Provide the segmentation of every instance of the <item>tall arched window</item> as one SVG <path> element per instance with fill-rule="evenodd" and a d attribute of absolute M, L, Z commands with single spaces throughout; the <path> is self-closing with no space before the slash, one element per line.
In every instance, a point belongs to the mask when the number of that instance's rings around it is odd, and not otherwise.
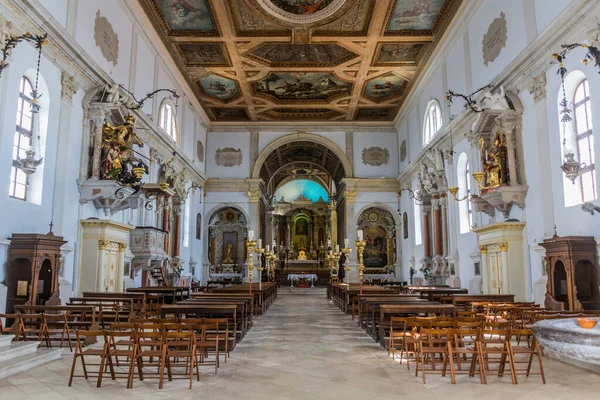
<path fill-rule="evenodd" d="M 25 151 L 29 149 L 32 143 L 34 116 L 32 112 L 33 99 L 32 98 L 32 86 L 30 81 L 26 77 L 22 77 L 19 87 L 19 95 L 16 119 L 16 127 L 14 135 L 13 148 L 13 164 L 11 171 L 9 194 L 11 197 L 23 200 L 27 200 L 28 177 L 21 169 L 17 168 L 16 159 L 26 157 Z"/>
<path fill-rule="evenodd" d="M 434 99 L 429 101 L 425 115 L 424 119 L 423 132 L 423 144 L 427 145 L 435 135 L 441 128 L 443 124 L 441 108 L 439 102 Z"/>
<path fill-rule="evenodd" d="M 462 198 L 471 194 L 471 182 L 469 162 L 466 153 L 462 152 L 459 156 L 457 166 L 457 179 L 459 190 L 457 197 Z M 472 204 L 469 199 L 457 203 L 459 207 L 460 227 L 460 233 L 465 233 L 470 232 L 473 225 L 473 219 Z"/>
<path fill-rule="evenodd" d="M 580 176 L 581 192 L 581 201 L 584 202 L 597 199 L 595 168 L 594 143 L 592 128 L 592 117 L 590 96 L 588 79 L 585 79 L 580 82 L 575 91 L 573 101 L 574 118 L 576 147 L 579 155 L 579 161 L 586 164 Z"/>
<path fill-rule="evenodd" d="M 168 99 L 162 102 L 160 110 L 159 117 L 159 125 L 173 140 L 177 141 L 178 132 L 177 131 L 176 116 L 174 108 Z"/>

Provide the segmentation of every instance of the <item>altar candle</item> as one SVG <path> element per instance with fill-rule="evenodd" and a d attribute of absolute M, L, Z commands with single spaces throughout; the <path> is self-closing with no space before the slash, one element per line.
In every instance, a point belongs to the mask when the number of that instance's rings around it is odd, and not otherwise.
<path fill-rule="evenodd" d="M 345 248 L 348 248 L 349 244 L 349 239 L 345 238 L 344 242 L 345 244 Z"/>
<path fill-rule="evenodd" d="M 262 239 L 258 239 L 257 242 L 257 248 L 260 248 L 258 249 L 262 248 Z"/>
<path fill-rule="evenodd" d="M 269 253 L 270 251 L 270 245 L 266 245 L 266 252 Z"/>
<path fill-rule="evenodd" d="M 336 252 L 339 252 L 339 245 L 336 244 L 336 248 L 335 246 Z"/>
<path fill-rule="evenodd" d="M 329 254 L 332 255 L 333 254 L 333 250 L 329 250 Z"/>
<path fill-rule="evenodd" d="M 253 230 L 249 230 L 248 233 L 248 240 L 251 241 L 253 240 L 254 236 L 254 232 Z"/>
<path fill-rule="evenodd" d="M 331 241 L 332 240 L 328 239 L 328 246 L 331 246 Z"/>
<path fill-rule="evenodd" d="M 357 233 L 358 240 L 361 241 L 363 240 L 363 230 L 358 230 Z"/>
<path fill-rule="evenodd" d="M 273 239 L 272 246 L 273 250 L 275 250 L 277 246 L 276 243 L 275 239 L 274 241 Z"/>

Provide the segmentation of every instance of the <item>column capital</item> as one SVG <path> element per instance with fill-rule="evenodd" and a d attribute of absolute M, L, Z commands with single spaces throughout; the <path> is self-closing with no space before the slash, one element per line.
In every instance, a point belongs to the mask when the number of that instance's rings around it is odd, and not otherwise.
<path fill-rule="evenodd" d="M 110 242 L 107 240 L 99 240 L 98 242 L 98 246 L 99 250 L 106 250 Z"/>
<path fill-rule="evenodd" d="M 354 204 L 357 193 L 356 190 L 345 190 L 344 192 L 344 196 L 348 204 Z"/>
<path fill-rule="evenodd" d="M 118 243 L 118 246 L 119 252 L 125 252 L 127 248 L 127 244 L 125 243 Z"/>

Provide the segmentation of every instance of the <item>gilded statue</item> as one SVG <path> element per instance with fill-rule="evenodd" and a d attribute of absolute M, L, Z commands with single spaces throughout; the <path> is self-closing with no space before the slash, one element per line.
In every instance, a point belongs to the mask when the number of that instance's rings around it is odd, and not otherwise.
<path fill-rule="evenodd" d="M 499 132 L 495 137 L 493 143 L 486 152 L 484 139 L 480 137 L 481 155 L 483 170 L 486 174 L 487 186 L 493 188 L 503 185 L 509 185 L 510 181 L 508 168 L 507 149 L 504 143 L 504 136 Z"/>
<path fill-rule="evenodd" d="M 232 246 L 231 242 L 228 241 L 226 245 L 226 253 L 225 257 L 222 262 L 224 264 L 234 264 L 233 253 L 232 255 L 233 250 L 233 246 Z"/>
<path fill-rule="evenodd" d="M 114 126 L 109 122 L 105 122 L 102 129 L 102 145 L 104 152 L 104 168 L 103 179 L 117 179 L 123 170 L 124 166 L 136 160 L 133 154 L 133 144 L 143 147 L 143 143 L 135 133 L 133 128 L 135 123 L 135 117 L 128 114 L 125 118 L 125 124 L 121 126 Z"/>

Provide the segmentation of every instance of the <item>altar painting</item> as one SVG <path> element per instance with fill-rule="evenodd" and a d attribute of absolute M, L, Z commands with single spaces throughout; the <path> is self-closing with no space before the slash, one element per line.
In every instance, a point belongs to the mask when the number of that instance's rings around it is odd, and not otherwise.
<path fill-rule="evenodd" d="M 368 226 L 363 229 L 363 233 L 366 244 L 363 255 L 364 261 L 364 265 L 367 267 L 383 267 L 387 265 L 387 235 L 385 229 L 379 226 Z"/>

